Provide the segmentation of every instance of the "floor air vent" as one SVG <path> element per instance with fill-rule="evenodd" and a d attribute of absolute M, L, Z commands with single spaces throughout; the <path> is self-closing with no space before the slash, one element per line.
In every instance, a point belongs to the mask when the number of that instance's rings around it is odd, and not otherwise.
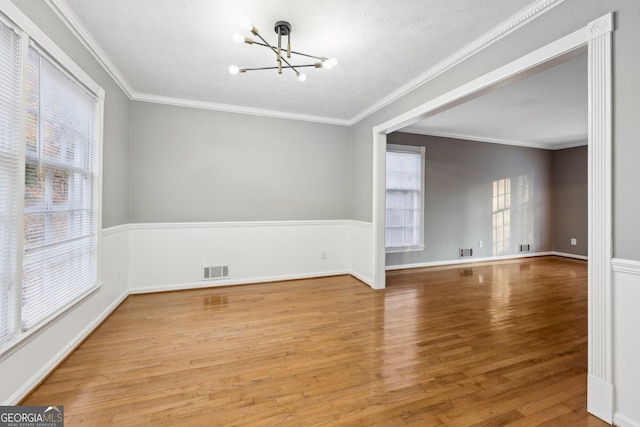
<path fill-rule="evenodd" d="M 519 247 L 519 252 L 529 252 L 531 248 L 530 249 L 530 244 L 520 244 Z"/>
<path fill-rule="evenodd" d="M 473 249 L 470 248 L 464 249 L 461 248 L 459 251 L 459 257 L 462 258 L 469 257 L 473 256 Z"/>
<path fill-rule="evenodd" d="M 203 267 L 203 271 L 202 280 L 209 280 L 224 279 L 229 277 L 229 265 L 219 265 L 217 266 L 207 266 Z"/>

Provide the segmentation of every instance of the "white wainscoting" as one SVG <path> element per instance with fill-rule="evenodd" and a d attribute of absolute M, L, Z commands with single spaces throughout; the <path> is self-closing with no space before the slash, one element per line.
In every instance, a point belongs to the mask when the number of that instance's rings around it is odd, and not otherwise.
<path fill-rule="evenodd" d="M 296 279 L 346 274 L 352 274 L 365 282 L 369 280 L 367 262 L 370 255 L 367 250 L 362 250 L 360 245 L 366 245 L 369 228 L 349 220 L 329 220 L 325 221 L 278 221 L 207 223 L 129 224 L 130 260 L 129 281 L 131 293 L 139 293 Z M 215 280 L 202 280 L 202 268 L 208 265 L 229 265 L 229 279 Z M 357 256 L 352 256 L 352 248 L 357 252 Z M 353 260 L 355 269 L 349 264 Z M 326 252 L 326 258 L 321 257 Z"/>
<path fill-rule="evenodd" d="M 613 311 L 613 372 L 615 391 L 614 396 L 614 424 L 621 427 L 640 427 L 640 262 L 620 259 L 613 259 L 611 264 L 613 272 L 613 299 L 612 303 Z"/>
<path fill-rule="evenodd" d="M 0 361 L 0 402 L 4 405 L 15 405 L 35 387 L 97 327 L 128 295 L 126 276 L 128 268 L 128 226 L 119 226 L 109 229 L 103 230 L 100 247 L 102 263 L 100 269 L 102 285 L 98 290 L 34 333 L 3 355 Z M 120 275 L 118 280 L 118 270 Z"/>
<path fill-rule="evenodd" d="M 371 282 L 372 224 L 346 220 L 330 221 L 300 221 L 162 224 L 127 224 L 103 230 L 100 248 L 102 285 L 99 290 L 1 357 L 0 370 L 0 401 L 4 405 L 15 405 L 35 387 L 97 327 L 129 294 L 182 289 L 350 274 L 368 284 Z M 201 270 L 203 265 L 229 264 L 231 277 L 227 280 L 201 281 Z"/>
<path fill-rule="evenodd" d="M 351 274 L 369 285 L 373 284 L 373 229 L 371 223 L 345 220 L 341 221 L 308 221 L 176 224 L 130 224 L 103 230 L 101 245 L 102 263 L 100 273 L 104 285 L 98 291 L 33 336 L 29 340 L 3 356 L 0 365 L 0 402 L 5 405 L 15 405 L 53 369 L 117 307 L 128 294 L 189 288 L 345 274 Z M 636 404 L 640 392 L 640 334 L 636 331 L 640 321 L 640 262 L 614 259 L 611 264 L 613 269 L 614 357 L 615 411 L 614 424 L 625 427 L 640 427 L 640 407 Z M 202 265 L 229 263 L 230 279 L 222 281 L 201 281 Z M 324 250 L 327 256 L 324 260 L 321 255 Z"/>
<path fill-rule="evenodd" d="M 352 275 L 370 286 L 373 286 L 373 244 L 373 227 L 371 222 L 351 221 L 350 232 L 350 257 L 349 261 L 350 271 Z"/>

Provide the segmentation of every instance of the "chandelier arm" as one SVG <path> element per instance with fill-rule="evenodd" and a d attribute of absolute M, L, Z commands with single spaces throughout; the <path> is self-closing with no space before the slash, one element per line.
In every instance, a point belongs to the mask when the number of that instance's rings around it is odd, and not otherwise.
<path fill-rule="evenodd" d="M 269 47 L 276 55 L 278 55 L 278 51 L 275 47 L 271 45 L 259 34 L 257 34 L 257 38 L 258 36 L 268 48 Z M 281 59 L 289 66 L 284 68 L 290 68 L 296 72 L 296 74 L 299 74 L 295 66 L 292 65 L 284 58 Z"/>
<path fill-rule="evenodd" d="M 294 54 L 311 58 L 316 59 L 321 61 L 325 61 L 329 58 L 306 54 L 301 52 L 293 51 L 292 49 L 291 54 Z M 275 49 L 275 47 L 273 47 L 268 44 L 262 43 L 255 41 L 254 42 L 250 44 L 262 46 L 269 48 Z"/>
<path fill-rule="evenodd" d="M 278 66 L 272 66 L 270 67 L 265 67 L 249 68 L 245 68 L 245 71 L 269 70 L 273 70 L 278 69 Z M 314 64 L 307 64 L 303 65 L 296 65 L 295 68 L 316 67 L 316 65 Z M 294 68 L 294 66 L 282 66 L 283 70 L 285 68 Z"/>
<path fill-rule="evenodd" d="M 323 57 L 321 57 L 313 55 L 303 53 L 295 51 L 291 51 L 292 54 L 294 54 L 311 58 L 320 60 L 321 61 L 325 61 L 329 58 Z"/>

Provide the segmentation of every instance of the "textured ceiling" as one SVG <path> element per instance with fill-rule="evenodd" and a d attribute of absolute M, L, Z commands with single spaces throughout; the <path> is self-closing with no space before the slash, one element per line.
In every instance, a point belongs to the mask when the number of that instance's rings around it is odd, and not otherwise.
<path fill-rule="evenodd" d="M 385 97 L 535 2 L 530 0 L 221 0 L 58 0 L 69 7 L 135 94 L 156 96 L 321 117 L 333 120 L 349 122 Z M 338 65 L 332 70 L 308 69 L 306 82 L 299 82 L 291 71 L 280 76 L 274 71 L 264 71 L 230 76 L 227 68 L 232 64 L 251 67 L 275 65 L 274 55 L 261 47 L 233 43 L 233 32 L 243 32 L 239 22 L 247 16 L 269 42 L 275 43 L 274 21 L 288 20 L 293 26 L 291 37 L 294 50 L 338 59 Z"/>
<path fill-rule="evenodd" d="M 486 94 L 426 119 L 401 131 L 405 132 L 452 137 L 491 142 L 504 143 L 554 149 L 587 144 L 588 119 L 587 55 L 583 54 L 553 67 L 505 86 L 498 87 Z"/>

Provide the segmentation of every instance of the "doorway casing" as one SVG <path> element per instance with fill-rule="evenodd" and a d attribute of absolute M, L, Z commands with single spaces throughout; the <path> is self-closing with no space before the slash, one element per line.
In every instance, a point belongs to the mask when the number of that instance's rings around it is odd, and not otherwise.
<path fill-rule="evenodd" d="M 612 308 L 611 268 L 612 250 L 612 127 L 611 34 L 613 30 L 613 14 L 609 13 L 585 26 L 581 29 L 398 116 L 373 128 L 373 289 L 385 288 L 385 159 L 387 135 L 478 95 L 491 89 L 495 85 L 526 76 L 560 62 L 569 55 L 577 54 L 586 49 L 588 57 L 588 214 L 589 219 L 588 268 L 588 316 L 589 320 L 588 337 L 588 397 L 587 408 L 589 412 L 609 423 L 613 423 Z"/>

